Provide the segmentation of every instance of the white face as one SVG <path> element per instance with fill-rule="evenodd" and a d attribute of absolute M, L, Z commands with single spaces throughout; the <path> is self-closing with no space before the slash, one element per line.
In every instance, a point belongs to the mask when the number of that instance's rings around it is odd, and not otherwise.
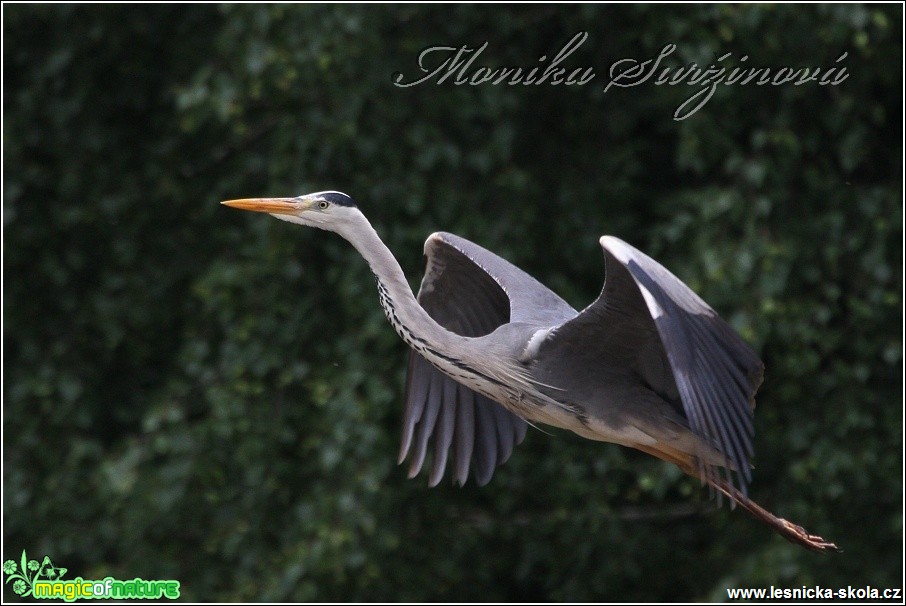
<path fill-rule="evenodd" d="M 278 219 L 298 224 L 342 233 L 345 227 L 364 218 L 350 197 L 340 192 L 332 191 L 324 191 L 292 198 L 260 198 L 233 200 L 222 203 L 235 208 L 267 213 Z"/>

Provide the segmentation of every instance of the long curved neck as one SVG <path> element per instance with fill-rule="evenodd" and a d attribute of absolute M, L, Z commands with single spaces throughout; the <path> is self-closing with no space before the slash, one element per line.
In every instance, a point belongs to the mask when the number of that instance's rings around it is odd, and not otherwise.
<path fill-rule="evenodd" d="M 500 403 L 525 418 L 536 418 L 556 424 L 557 419 L 549 416 L 539 417 L 523 404 L 528 393 L 530 401 L 559 405 L 556 401 L 541 393 L 522 369 L 507 360 L 507 352 L 479 350 L 471 339 L 456 334 L 439 325 L 418 303 L 397 261 L 364 216 L 360 215 L 336 231 L 352 243 L 369 264 L 376 279 L 382 306 L 391 324 L 404 341 L 436 367 L 464 385 Z"/>
<path fill-rule="evenodd" d="M 339 233 L 351 243 L 368 263 L 376 280 L 381 304 L 388 319 L 402 339 L 411 347 L 417 350 L 427 347 L 438 352 L 462 352 L 466 339 L 449 331 L 437 323 L 422 307 L 416 299 L 398 262 L 363 215 L 360 219 L 348 225 Z"/>

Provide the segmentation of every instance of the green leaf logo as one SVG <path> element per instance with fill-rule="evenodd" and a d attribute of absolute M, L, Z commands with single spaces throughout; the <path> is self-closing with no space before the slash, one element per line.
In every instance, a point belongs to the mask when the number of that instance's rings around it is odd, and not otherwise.
<path fill-rule="evenodd" d="M 6 576 L 6 584 L 13 582 L 13 590 L 15 594 L 21 597 L 31 596 L 34 582 L 42 578 L 50 580 L 60 580 L 68 569 L 56 567 L 48 556 L 45 556 L 42 562 L 34 559 L 29 560 L 25 550 L 23 550 L 19 565 L 12 559 L 3 562 L 3 571 Z"/>

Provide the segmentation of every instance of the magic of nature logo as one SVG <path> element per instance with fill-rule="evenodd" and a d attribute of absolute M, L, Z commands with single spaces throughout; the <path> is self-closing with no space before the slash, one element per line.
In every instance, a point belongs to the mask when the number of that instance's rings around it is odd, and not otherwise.
<path fill-rule="evenodd" d="M 119 580 L 108 576 L 101 580 L 90 580 L 80 577 L 70 580 L 62 579 L 69 569 L 55 565 L 49 556 L 45 555 L 43 560 L 29 559 L 24 549 L 19 562 L 12 559 L 5 560 L 2 567 L 6 585 L 12 583 L 13 594 L 21 598 L 30 597 L 34 598 L 70 602 L 81 599 L 154 600 L 169 599 L 176 599 L 180 597 L 179 580 L 146 580 L 139 578 L 128 580 Z"/>

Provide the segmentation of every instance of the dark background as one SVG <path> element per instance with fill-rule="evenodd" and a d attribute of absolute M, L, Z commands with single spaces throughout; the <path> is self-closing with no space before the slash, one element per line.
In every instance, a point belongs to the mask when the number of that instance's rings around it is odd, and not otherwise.
<path fill-rule="evenodd" d="M 721 600 L 732 586 L 894 587 L 902 585 L 902 39 L 900 6 L 596 6 L 99 6 L 5 5 L 4 9 L 4 560 L 48 555 L 74 578 L 176 578 L 185 598 L 197 600 Z M 615 234 L 660 259 L 724 315 L 758 351 L 768 370 L 758 398 L 754 497 L 768 508 L 839 544 L 845 553 L 821 556 L 791 545 L 740 511 L 716 508 L 695 480 L 643 454 L 557 432 L 532 432 L 487 487 L 428 487 L 395 466 L 406 350 L 383 318 L 368 267 L 340 237 L 219 206 L 225 198 L 293 194 L 339 188 L 356 198 L 417 288 L 424 237 L 439 229 L 461 234 L 514 261 L 580 308 L 596 297 L 604 277 L 599 235 Z M 831 67 L 844 50 L 849 78 L 839 86 L 721 86 L 703 110 L 681 122 L 672 113 L 697 87 L 646 84 L 603 92 L 610 64 L 622 58 L 653 59 L 668 42 L 678 47 L 665 66 L 706 65 L 728 52 L 754 66 Z M 489 45 L 475 65 L 533 67 L 581 30 L 590 37 L 564 64 L 595 67 L 596 79 L 583 87 L 428 84 L 402 89 L 391 84 L 395 71 L 416 79 L 418 53 L 427 46 Z"/>

